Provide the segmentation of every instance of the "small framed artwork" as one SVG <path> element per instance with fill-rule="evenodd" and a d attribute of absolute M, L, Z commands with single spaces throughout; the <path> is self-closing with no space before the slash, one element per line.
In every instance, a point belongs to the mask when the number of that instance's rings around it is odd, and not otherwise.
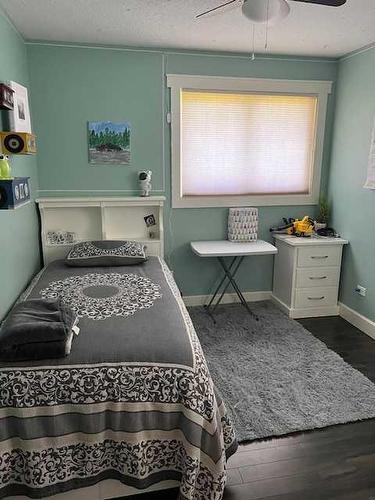
<path fill-rule="evenodd" d="M 14 108 L 9 113 L 10 123 L 10 127 L 12 131 L 21 132 L 32 133 L 30 113 L 27 88 L 21 85 L 16 82 L 11 81 L 9 85 L 14 92 Z"/>
<path fill-rule="evenodd" d="M 11 110 L 15 109 L 14 108 L 14 92 L 12 88 L 7 85 L 3 83 L 0 83 L 0 109 Z"/>
<path fill-rule="evenodd" d="M 93 165 L 101 165 L 105 164 L 114 165 L 130 165 L 131 155 L 130 147 L 131 133 L 131 126 L 129 122 L 121 122 L 117 123 L 109 121 L 99 121 L 95 122 L 88 122 L 88 135 L 89 157 L 89 163 Z"/>
<path fill-rule="evenodd" d="M 145 216 L 144 219 L 146 226 L 149 227 L 155 226 L 156 224 L 155 216 L 152 214 Z"/>

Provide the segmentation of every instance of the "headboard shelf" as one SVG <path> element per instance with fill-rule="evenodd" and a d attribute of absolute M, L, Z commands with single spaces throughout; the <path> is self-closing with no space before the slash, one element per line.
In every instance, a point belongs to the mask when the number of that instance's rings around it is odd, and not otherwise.
<path fill-rule="evenodd" d="M 90 197 L 58 198 L 52 197 L 36 199 L 41 215 L 41 234 L 44 263 L 48 263 L 59 258 L 64 258 L 73 244 L 81 241 L 94 240 L 135 240 L 143 242 L 147 245 L 147 254 L 152 255 L 164 256 L 164 242 L 163 209 L 165 197 L 159 196 L 152 196 L 148 197 Z M 152 215 L 154 225 L 147 226 L 145 219 Z"/>
<path fill-rule="evenodd" d="M 138 204 L 142 206 L 147 205 L 152 205 L 156 203 L 160 203 L 164 204 L 165 200 L 165 196 L 159 196 L 139 197 L 135 196 L 131 197 L 100 197 L 97 196 L 93 197 L 49 197 L 39 198 L 35 201 L 39 204 L 47 203 L 53 206 L 61 207 L 68 206 L 101 206 L 106 204 L 110 206 L 118 204 L 122 205 L 128 203 L 133 206 Z"/>

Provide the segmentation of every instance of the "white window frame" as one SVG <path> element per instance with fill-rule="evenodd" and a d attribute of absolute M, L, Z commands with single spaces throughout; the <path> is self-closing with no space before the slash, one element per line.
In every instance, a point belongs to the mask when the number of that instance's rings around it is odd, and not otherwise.
<path fill-rule="evenodd" d="M 307 205 L 313 205 L 318 203 L 319 198 L 325 131 L 328 97 L 332 90 L 332 81 L 319 81 L 260 79 L 237 77 L 225 77 L 167 74 L 167 85 L 171 90 L 171 153 L 172 175 L 172 208 L 224 207 L 253 205 L 258 206 Z M 181 94 L 183 90 L 199 90 L 245 92 L 268 94 L 317 96 L 318 100 L 317 108 L 315 149 L 310 189 L 308 194 L 258 195 L 181 196 L 181 146 L 180 142 L 181 132 Z"/>

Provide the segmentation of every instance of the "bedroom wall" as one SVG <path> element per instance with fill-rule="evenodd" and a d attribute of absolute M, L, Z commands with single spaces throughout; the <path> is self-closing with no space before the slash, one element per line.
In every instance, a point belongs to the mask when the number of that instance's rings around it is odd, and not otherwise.
<path fill-rule="evenodd" d="M 134 194 L 137 188 L 136 172 L 147 167 L 153 171 L 154 194 L 167 194 L 165 217 L 167 259 L 185 296 L 204 294 L 213 286 L 218 270 L 216 262 L 201 260 L 190 252 L 189 241 L 204 239 L 220 239 L 226 236 L 226 209 L 170 209 L 170 152 L 169 129 L 164 119 L 168 108 L 168 93 L 165 87 L 165 73 L 176 73 L 297 79 L 336 80 L 336 62 L 330 61 L 277 58 L 260 58 L 253 62 L 247 57 L 213 54 L 111 49 L 35 44 L 28 44 L 28 50 L 32 87 L 31 97 L 39 143 L 38 161 L 41 195 L 53 196 Z M 111 166 L 107 167 L 89 166 L 87 158 L 87 120 L 120 120 L 129 120 L 133 126 L 131 167 Z M 272 289 L 272 257 L 253 257 L 243 264 L 240 280 L 243 289 L 249 291 L 267 291 Z M 260 211 L 260 237 L 270 240 L 269 227 L 280 222 L 282 216 L 299 216 L 314 212 L 315 207 L 262 207 Z M 329 104 L 323 168 L 323 187 L 326 183 L 330 153 L 331 128 L 333 117 L 334 95 L 332 95 Z"/>
<path fill-rule="evenodd" d="M 375 322 L 375 261 L 374 257 L 375 237 L 374 229 L 375 199 L 375 191 L 363 188 L 366 178 L 372 131 L 375 114 L 375 47 L 348 57 L 340 61 L 338 79 L 336 112 L 332 150 L 332 161 L 329 179 L 329 198 L 332 205 L 332 223 L 337 230 L 343 233 L 351 243 L 345 250 L 342 271 L 341 296 L 340 300 L 347 306 Z M 367 297 L 361 297 L 353 291 L 358 283 L 367 288 Z"/>
<path fill-rule="evenodd" d="M 0 266 L 0 321 L 23 290 L 39 266 L 38 222 L 35 204 L 31 203 L 16 210 L 0 210 L 0 247 L 1 251 Z M 26 86 L 29 84 L 26 48 L 24 42 L 15 29 L 3 15 L 0 9 L 0 81 L 14 80 Z M 14 176 L 30 176 L 31 185 L 33 194 L 37 192 L 38 184 L 36 157 L 17 156 L 10 159 Z M 6 112 L 0 110 L 0 130 L 7 130 L 7 119 Z"/>

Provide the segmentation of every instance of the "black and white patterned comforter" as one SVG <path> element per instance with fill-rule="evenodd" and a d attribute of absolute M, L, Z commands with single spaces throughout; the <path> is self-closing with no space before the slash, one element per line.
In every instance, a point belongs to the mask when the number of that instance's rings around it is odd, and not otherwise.
<path fill-rule="evenodd" d="M 126 484 L 142 489 L 162 480 L 174 479 L 180 481 L 180 499 L 220 500 L 222 496 L 226 478 L 226 458 L 236 450 L 235 436 L 223 404 L 215 391 L 196 333 L 170 272 L 164 262 L 156 257 L 139 266 L 104 268 L 68 268 L 63 261 L 54 261 L 39 274 L 21 299 L 41 297 L 60 297 L 78 313 L 80 333 L 74 340 L 71 354 L 66 358 L 46 362 L 0 363 L 0 498 L 22 495 L 38 498 L 94 484 L 103 479 L 117 479 Z"/>

